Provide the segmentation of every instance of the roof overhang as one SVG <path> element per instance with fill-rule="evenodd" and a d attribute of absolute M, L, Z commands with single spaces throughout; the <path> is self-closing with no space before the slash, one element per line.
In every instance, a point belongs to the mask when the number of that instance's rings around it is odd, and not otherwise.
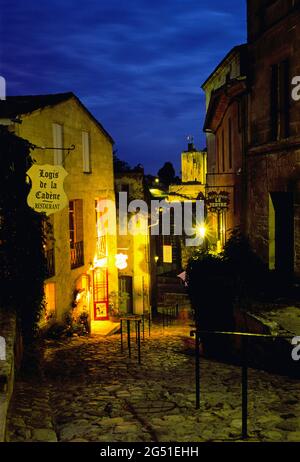
<path fill-rule="evenodd" d="M 233 101 L 247 91 L 247 85 L 245 80 L 236 79 L 236 80 L 231 81 L 218 89 L 212 93 L 211 97 L 207 111 L 204 125 L 203 130 L 206 132 L 210 132 L 215 133 L 217 129 L 222 121 L 225 114 L 228 108 Z"/>

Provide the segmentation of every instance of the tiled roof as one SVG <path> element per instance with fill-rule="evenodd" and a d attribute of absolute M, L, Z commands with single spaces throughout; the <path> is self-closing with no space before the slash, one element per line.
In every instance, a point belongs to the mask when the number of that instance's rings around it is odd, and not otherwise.
<path fill-rule="evenodd" d="M 7 96 L 5 100 L 0 101 L 0 117 L 4 117 L 8 118 L 15 117 L 18 115 L 29 113 L 47 106 L 52 106 L 67 100 L 71 98 L 74 94 L 70 92 L 66 93 L 53 94 L 41 95 L 37 95 L 15 96 Z"/>
<path fill-rule="evenodd" d="M 7 96 L 5 100 L 0 100 L 0 118 L 4 118 L 13 119 L 21 115 L 30 113 L 36 110 L 44 108 L 48 106 L 54 106 L 69 99 L 74 98 L 82 108 L 94 121 L 110 141 L 113 145 L 114 141 L 98 120 L 94 117 L 73 92 L 68 92 L 64 93 L 51 94 L 39 95 L 11 96 Z"/>

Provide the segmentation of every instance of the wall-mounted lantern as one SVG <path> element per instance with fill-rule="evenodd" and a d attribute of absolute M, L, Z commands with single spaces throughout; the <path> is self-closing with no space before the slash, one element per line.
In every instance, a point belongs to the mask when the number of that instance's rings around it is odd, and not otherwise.
<path fill-rule="evenodd" d="M 115 255 L 115 263 L 116 267 L 120 270 L 125 269 L 128 265 L 128 261 L 127 263 L 128 257 L 128 255 L 121 253 Z"/>

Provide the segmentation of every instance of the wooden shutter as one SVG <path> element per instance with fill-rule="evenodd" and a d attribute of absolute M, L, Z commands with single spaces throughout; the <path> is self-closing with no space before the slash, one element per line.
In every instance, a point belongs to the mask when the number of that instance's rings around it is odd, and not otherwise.
<path fill-rule="evenodd" d="M 84 131 L 82 131 L 82 145 L 83 165 L 83 172 L 86 173 L 90 173 L 91 171 L 90 152 L 90 137 L 88 132 Z"/>
<path fill-rule="evenodd" d="M 79 242 L 83 241 L 83 200 L 78 198 L 75 202 L 75 238 L 76 242 Z"/>
<path fill-rule="evenodd" d="M 279 86 L 280 92 L 280 102 L 279 100 L 280 107 L 280 138 L 286 138 L 289 136 L 290 120 L 290 116 L 289 112 L 290 108 L 290 93 L 289 60 L 287 59 L 280 64 L 279 82 L 280 88 Z"/>
<path fill-rule="evenodd" d="M 55 123 L 53 123 L 53 147 L 55 148 L 54 153 L 54 165 L 63 165 L 64 160 L 63 156 L 63 152 L 61 148 L 63 148 L 63 126 L 59 124 Z"/>
<path fill-rule="evenodd" d="M 279 104 L 278 97 L 278 65 L 276 65 L 278 64 L 272 65 L 271 70 L 270 103 L 270 111 L 271 133 L 271 140 L 275 141 L 276 139 L 277 141 L 278 133 L 278 108 Z"/>

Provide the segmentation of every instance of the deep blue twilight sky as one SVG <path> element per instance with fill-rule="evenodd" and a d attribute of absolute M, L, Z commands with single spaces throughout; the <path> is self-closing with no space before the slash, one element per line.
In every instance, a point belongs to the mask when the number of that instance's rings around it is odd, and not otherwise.
<path fill-rule="evenodd" d="M 205 106 L 201 85 L 216 65 L 233 46 L 246 41 L 246 0 L 20 0 L 0 0 L 0 74 L 7 79 L 7 91 L 9 95 L 53 93 L 58 92 L 73 91 L 99 120 L 115 139 L 119 157 L 134 165 L 142 163 L 148 173 L 156 173 L 164 161 L 172 161 L 179 173 L 180 153 L 186 146 L 186 136 L 192 133 L 197 147 L 202 148 L 205 142 L 202 132 Z"/>

